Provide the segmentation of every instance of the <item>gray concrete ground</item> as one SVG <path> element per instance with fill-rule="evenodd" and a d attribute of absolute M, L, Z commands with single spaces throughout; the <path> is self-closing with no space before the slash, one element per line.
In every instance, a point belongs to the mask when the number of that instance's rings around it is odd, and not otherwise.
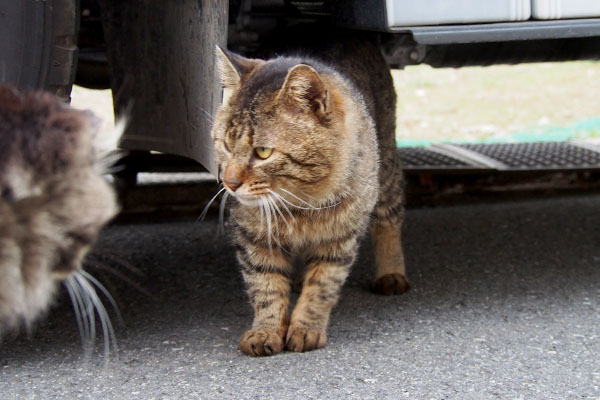
<path fill-rule="evenodd" d="M 68 297 L 63 294 L 44 322 L 28 337 L 9 338 L 0 347 L 0 398 L 5 399 L 183 399 L 188 398 L 211 399 L 600 399 L 600 195 L 409 210 L 405 227 L 405 249 L 413 289 L 404 296 L 385 298 L 369 292 L 372 264 L 368 241 L 332 315 L 328 344 L 324 349 L 302 354 L 285 353 L 269 358 L 247 358 L 237 350 L 237 340 L 252 320 L 230 244 L 215 235 L 217 222 L 111 226 L 99 242 L 103 251 L 129 260 L 145 273 L 141 276 L 119 269 L 147 291 L 147 295 L 114 277 L 107 281 L 123 314 L 124 325 L 115 324 L 119 350 L 105 366 L 101 349 L 86 364 Z"/>

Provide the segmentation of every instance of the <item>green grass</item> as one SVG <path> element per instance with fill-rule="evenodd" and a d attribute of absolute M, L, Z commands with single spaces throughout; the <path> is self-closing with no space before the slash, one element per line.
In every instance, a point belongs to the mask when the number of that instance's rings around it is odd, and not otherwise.
<path fill-rule="evenodd" d="M 416 66 L 393 72 L 398 97 L 397 110 L 397 137 L 399 145 L 420 145 L 438 142 L 491 142 L 534 141 L 600 138 L 600 62 L 565 62 L 554 63 L 526 64 L 513 66 L 472 67 L 457 69 L 436 69 L 426 66 Z"/>

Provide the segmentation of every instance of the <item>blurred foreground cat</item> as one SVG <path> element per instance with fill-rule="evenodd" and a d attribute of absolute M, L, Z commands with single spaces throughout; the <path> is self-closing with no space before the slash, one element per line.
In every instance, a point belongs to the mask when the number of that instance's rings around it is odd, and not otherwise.
<path fill-rule="evenodd" d="M 106 338 L 112 329 L 93 286 L 98 282 L 81 268 L 81 262 L 103 226 L 115 215 L 118 209 L 114 192 L 101 175 L 112 160 L 109 155 L 120 135 L 120 128 L 108 137 L 97 132 L 98 121 L 91 113 L 72 109 L 50 94 L 39 92 L 22 93 L 0 83 L 0 335 L 24 327 L 28 329 L 35 320 L 46 311 L 51 303 L 59 282 L 65 281 L 83 333 L 93 340 L 93 320 L 95 309 L 100 317 Z"/>
<path fill-rule="evenodd" d="M 324 347 L 327 339 L 326 330 L 330 314 L 357 254 L 359 243 L 370 223 L 375 255 L 376 272 L 375 290 L 383 294 L 399 294 L 408 290 L 401 241 L 401 226 L 403 218 L 403 179 L 395 141 L 395 93 L 389 68 L 376 46 L 358 35 L 349 34 L 322 40 L 300 56 L 280 57 L 265 61 L 246 58 L 217 48 L 219 66 L 224 85 L 232 94 L 216 115 L 212 134 L 225 191 L 237 200 L 231 211 L 237 255 L 255 315 L 252 327 L 241 337 L 240 348 L 244 354 L 256 356 L 274 355 L 286 348 L 298 352 Z M 292 267 L 295 257 L 300 257 L 306 266 L 302 292 L 289 318 L 288 313 Z"/>

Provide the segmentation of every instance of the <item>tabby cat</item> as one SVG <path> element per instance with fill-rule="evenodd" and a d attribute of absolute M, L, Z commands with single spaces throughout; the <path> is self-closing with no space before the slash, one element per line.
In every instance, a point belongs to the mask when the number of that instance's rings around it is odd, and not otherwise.
<path fill-rule="evenodd" d="M 73 297 L 75 310 L 83 324 L 89 329 L 94 307 L 102 307 L 93 288 L 95 280 L 81 269 L 82 260 L 104 224 L 116 214 L 118 208 L 113 190 L 101 175 L 111 161 L 107 153 L 115 147 L 122 127 L 109 135 L 97 133 L 98 122 L 91 113 L 72 109 L 50 94 L 39 92 L 22 93 L 6 85 L 0 85 L 0 334 L 23 327 L 28 328 L 50 305 L 58 283 L 64 280 Z M 103 327 L 108 326 L 103 319 Z"/>
<path fill-rule="evenodd" d="M 401 243 L 401 226 L 403 218 L 403 179 L 395 143 L 395 94 L 389 68 L 378 49 L 372 42 L 357 35 L 342 35 L 324 42 L 299 56 L 286 56 L 265 60 L 245 58 L 225 50 L 217 49 L 218 63 L 224 87 L 232 93 L 216 115 L 212 136 L 223 183 L 228 194 L 237 200 L 230 211 L 238 260 L 254 311 L 254 321 L 251 328 L 241 336 L 240 350 L 247 355 L 260 356 L 277 354 L 285 348 L 297 352 L 308 351 L 323 347 L 327 339 L 326 329 L 332 308 L 337 302 L 341 288 L 356 257 L 359 243 L 370 223 L 375 255 L 376 273 L 375 290 L 383 294 L 400 294 L 408 289 Z M 299 256 L 306 266 L 301 293 L 292 313 L 288 318 L 292 265 Z"/>

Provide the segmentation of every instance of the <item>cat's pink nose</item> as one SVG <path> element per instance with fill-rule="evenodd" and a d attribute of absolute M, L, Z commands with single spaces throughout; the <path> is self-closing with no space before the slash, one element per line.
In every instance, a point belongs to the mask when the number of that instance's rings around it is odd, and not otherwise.
<path fill-rule="evenodd" d="M 240 169 L 234 165 L 229 164 L 226 168 L 223 175 L 223 182 L 225 186 L 234 192 L 243 184 L 242 178 L 242 174 Z"/>
<path fill-rule="evenodd" d="M 225 180 L 223 182 L 226 187 L 235 192 L 242 184 L 242 182 L 238 180 L 231 181 Z"/>

